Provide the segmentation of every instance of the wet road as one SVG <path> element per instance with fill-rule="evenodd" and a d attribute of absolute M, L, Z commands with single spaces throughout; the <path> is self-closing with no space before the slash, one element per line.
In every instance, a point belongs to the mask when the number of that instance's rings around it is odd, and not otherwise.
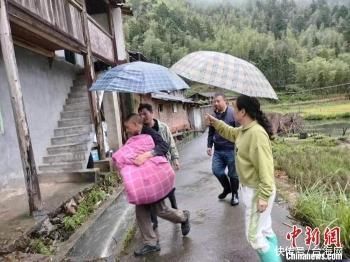
<path fill-rule="evenodd" d="M 211 172 L 211 160 L 206 154 L 206 134 L 203 134 L 184 146 L 180 152 L 181 170 L 177 172 L 176 191 L 176 195 L 179 208 L 191 210 L 191 231 L 187 237 L 183 237 L 181 233 L 180 225 L 175 225 L 161 219 L 159 219 L 159 227 L 161 251 L 141 258 L 135 258 L 133 255 L 133 250 L 141 246 L 142 242 L 138 231 L 136 236 L 126 251 L 127 253 L 121 259 L 121 261 L 233 261 L 246 261 L 251 262 L 258 261 L 255 251 L 250 248 L 245 238 L 244 232 L 243 209 L 242 205 L 234 207 L 230 206 L 229 201 L 229 195 L 225 201 L 219 201 L 216 196 L 222 191 L 218 182 Z M 288 211 L 279 204 L 276 203 L 273 212 L 273 227 L 280 240 L 280 244 L 285 247 L 288 244 L 285 239 L 286 233 L 291 230 L 286 226 L 282 224 L 284 222 L 290 224 L 294 224 L 286 218 Z"/>

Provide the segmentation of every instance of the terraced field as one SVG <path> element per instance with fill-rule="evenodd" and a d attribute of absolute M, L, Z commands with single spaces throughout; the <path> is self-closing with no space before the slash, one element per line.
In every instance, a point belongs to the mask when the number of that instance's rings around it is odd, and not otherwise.
<path fill-rule="evenodd" d="M 313 133 L 322 133 L 326 135 L 333 136 L 340 136 L 344 135 L 345 128 L 349 128 L 347 129 L 345 134 L 348 135 L 350 134 L 350 100 L 343 99 L 336 101 L 324 101 L 318 100 L 298 103 L 274 104 L 265 104 L 263 107 L 264 111 L 268 112 L 289 113 L 299 113 L 305 119 L 305 123 L 304 128 L 306 132 Z"/>

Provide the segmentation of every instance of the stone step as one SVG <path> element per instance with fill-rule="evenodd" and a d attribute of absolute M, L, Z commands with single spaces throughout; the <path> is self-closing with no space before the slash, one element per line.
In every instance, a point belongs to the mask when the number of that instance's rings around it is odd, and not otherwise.
<path fill-rule="evenodd" d="M 87 143 L 83 142 L 85 143 L 78 143 L 62 145 L 55 146 L 51 146 L 47 148 L 48 154 L 50 155 L 54 155 L 68 153 L 72 153 L 80 151 L 87 151 L 88 149 Z"/>
<path fill-rule="evenodd" d="M 61 172 L 75 170 L 79 170 L 83 168 L 84 168 L 83 165 L 82 161 L 76 161 L 72 162 L 65 162 L 50 164 L 44 164 L 39 166 L 39 171 L 44 172 L 57 172 L 57 171 Z"/>
<path fill-rule="evenodd" d="M 84 77 L 78 77 L 77 79 L 73 80 L 73 85 L 76 86 L 86 85 L 86 81 Z"/>
<path fill-rule="evenodd" d="M 88 92 L 88 89 L 86 84 L 79 84 L 81 85 L 76 85 L 72 86 L 70 90 L 72 91 L 70 92 L 86 92 L 84 93 Z"/>
<path fill-rule="evenodd" d="M 86 117 L 90 117 L 90 110 L 74 110 L 72 111 L 65 111 L 61 112 L 61 118 L 64 119 L 71 118 Z"/>
<path fill-rule="evenodd" d="M 66 162 L 85 161 L 86 155 L 85 151 L 76 151 L 78 152 L 71 153 L 59 154 L 55 155 L 45 156 L 43 159 L 43 163 L 46 164 L 47 164 Z"/>
<path fill-rule="evenodd" d="M 54 145 L 62 145 L 75 143 L 79 143 L 88 142 L 90 139 L 90 135 L 89 133 L 85 133 L 83 134 L 79 134 L 63 136 L 59 136 L 52 138 L 51 139 L 51 144 Z"/>
<path fill-rule="evenodd" d="M 54 131 L 54 136 L 63 136 L 70 135 L 87 133 L 92 131 L 92 126 L 90 125 L 83 125 L 79 126 L 67 127 L 60 128 L 56 128 Z"/>
<path fill-rule="evenodd" d="M 80 125 L 87 125 L 91 124 L 91 120 L 90 117 L 82 117 L 78 118 L 64 119 L 58 121 L 58 127 L 70 127 Z"/>
<path fill-rule="evenodd" d="M 44 183 L 50 183 L 54 182 L 57 183 L 78 182 L 89 182 L 96 183 L 99 172 L 99 168 L 94 168 L 92 169 L 84 169 L 74 170 L 63 172 L 55 171 L 57 172 L 51 171 L 42 172 L 40 171 L 38 172 L 39 182 Z"/>
<path fill-rule="evenodd" d="M 63 109 L 65 110 L 63 111 L 68 111 L 85 110 L 89 110 L 90 107 L 89 102 L 85 102 L 81 103 L 73 104 L 68 104 L 64 105 Z"/>
<path fill-rule="evenodd" d="M 87 95 L 86 97 L 74 98 L 68 98 L 66 99 L 66 103 L 67 105 L 72 104 L 85 103 L 89 103 L 89 99 Z"/>
<path fill-rule="evenodd" d="M 85 80 L 86 79 L 86 75 L 84 70 L 82 71 L 80 72 L 82 73 L 77 73 L 75 77 L 75 80 Z"/>
<path fill-rule="evenodd" d="M 83 91 L 79 91 L 75 90 L 73 91 L 68 94 L 68 98 L 88 98 L 88 93 L 87 93 L 88 91 L 87 90 Z"/>

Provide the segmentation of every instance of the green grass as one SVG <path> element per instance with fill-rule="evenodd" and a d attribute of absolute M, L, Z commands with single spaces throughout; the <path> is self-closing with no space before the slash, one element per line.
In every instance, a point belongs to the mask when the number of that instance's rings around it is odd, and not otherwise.
<path fill-rule="evenodd" d="M 298 141 L 289 143 L 283 142 L 275 142 L 273 148 L 276 168 L 286 171 L 289 178 L 292 180 L 303 190 L 310 188 L 316 183 L 320 182 L 328 184 L 330 189 L 331 188 L 338 183 L 345 186 L 350 180 L 350 166 L 349 162 L 350 156 L 350 150 L 342 149 L 334 146 L 338 144 L 337 140 L 323 137 L 315 137 L 307 140 L 306 142 L 302 141 Z"/>
<path fill-rule="evenodd" d="M 97 203 L 104 200 L 107 196 L 106 192 L 101 189 L 97 187 L 95 187 L 85 196 L 83 200 L 79 205 L 77 211 L 74 215 L 70 216 L 66 216 L 63 221 L 64 227 L 67 231 L 72 232 L 73 232 L 81 225 L 85 222 L 91 213 L 95 210 L 96 206 Z"/>
<path fill-rule="evenodd" d="M 305 140 L 299 140 L 294 138 L 286 139 L 277 139 L 273 145 L 273 151 L 276 169 L 284 170 L 292 182 L 296 185 L 299 192 L 301 193 L 293 209 L 294 216 L 313 228 L 319 227 L 322 233 L 326 227 L 340 226 L 341 230 L 341 239 L 344 246 L 344 251 L 350 256 L 350 168 L 350 149 L 337 147 L 339 140 L 318 135 Z"/>
<path fill-rule="evenodd" d="M 88 191 L 79 205 L 77 210 L 75 214 L 71 216 L 64 217 L 63 222 L 64 227 L 68 232 L 72 233 L 86 221 L 90 215 L 94 212 L 97 207 L 97 204 L 103 201 L 107 198 L 108 194 L 111 194 L 116 185 L 121 183 L 121 178 L 117 173 L 113 172 L 104 173 L 99 182 L 95 185 L 93 187 L 89 192 Z"/>
<path fill-rule="evenodd" d="M 109 172 L 104 174 L 103 178 L 85 195 L 83 200 L 79 205 L 77 210 L 75 214 L 71 216 L 64 217 L 63 222 L 65 229 L 70 232 L 74 232 L 78 227 L 84 223 L 87 219 L 95 210 L 98 203 L 103 201 L 107 198 L 108 194 L 112 193 L 117 184 L 121 183 L 121 178 L 117 173 L 113 172 Z"/>
<path fill-rule="evenodd" d="M 310 90 L 306 87 L 301 86 L 297 84 L 291 84 L 286 86 L 283 90 L 275 90 L 277 93 L 279 100 L 279 102 L 288 103 L 293 103 L 305 101 L 316 100 L 324 99 L 326 97 L 328 98 L 333 97 L 337 97 L 341 96 L 345 97 L 349 97 L 349 93 L 350 91 L 348 87 L 340 88 L 341 89 L 325 90 Z"/>
<path fill-rule="evenodd" d="M 341 113 L 329 114 L 325 113 L 321 114 L 312 114 L 304 113 L 304 119 L 307 120 L 323 120 L 340 119 L 345 119 L 350 118 L 350 112 L 344 112 L 346 113 Z"/>
<path fill-rule="evenodd" d="M 294 211 L 294 216 L 313 228 L 318 227 L 322 233 L 326 229 L 324 228 L 339 226 L 341 229 L 341 242 L 344 247 L 344 252 L 350 256 L 350 202 L 349 195 L 344 193 L 344 191 L 340 189 L 336 189 L 329 193 L 325 194 L 326 188 L 316 183 L 312 188 L 302 193 L 298 199 Z"/>
<path fill-rule="evenodd" d="M 106 173 L 102 173 L 97 182 L 92 188 L 88 188 L 82 191 L 83 199 L 79 204 L 76 212 L 72 216 L 66 215 L 63 219 L 63 227 L 60 223 L 56 228 L 59 234 L 63 234 L 62 230 L 66 231 L 65 233 L 64 240 L 61 237 L 59 241 L 64 241 L 75 232 L 77 228 L 81 226 L 103 201 L 107 199 L 108 195 L 112 194 L 116 186 L 121 183 L 121 177 L 115 172 L 110 172 Z M 30 235 L 29 252 L 42 254 L 45 255 L 54 255 L 56 246 L 54 243 L 57 241 L 49 238 L 40 238 L 35 232 Z"/>
<path fill-rule="evenodd" d="M 316 120 L 326 119 L 345 118 L 350 118 L 350 100 L 342 100 L 329 102 L 325 102 L 314 100 L 316 101 L 310 101 L 307 103 L 303 103 L 299 104 L 297 103 L 275 104 L 267 104 L 262 107 L 267 112 L 290 113 L 292 112 L 301 114 L 305 118 L 314 116 L 318 116 Z"/>
<path fill-rule="evenodd" d="M 30 248 L 31 252 L 40 254 L 48 256 L 54 255 L 53 254 L 52 250 L 51 250 L 49 245 L 47 245 L 40 239 L 32 239 L 30 243 Z"/>
<path fill-rule="evenodd" d="M 130 228 L 129 228 L 123 241 L 122 252 L 126 252 L 126 251 L 131 243 L 134 237 L 135 237 L 136 231 L 136 226 L 134 225 Z"/>

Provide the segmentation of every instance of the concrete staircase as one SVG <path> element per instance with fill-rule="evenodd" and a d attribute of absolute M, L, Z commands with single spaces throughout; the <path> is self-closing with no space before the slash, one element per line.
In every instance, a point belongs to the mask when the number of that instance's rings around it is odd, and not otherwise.
<path fill-rule="evenodd" d="M 65 104 L 57 127 L 54 131 L 54 135 L 51 139 L 51 144 L 47 149 L 47 154 L 43 159 L 42 163 L 39 167 L 39 177 L 40 181 L 51 182 L 63 182 L 94 181 L 97 169 L 86 169 L 93 140 L 93 131 L 90 114 L 88 94 L 87 88 L 82 76 L 77 79 L 74 82 L 74 86 L 72 87 Z"/>

